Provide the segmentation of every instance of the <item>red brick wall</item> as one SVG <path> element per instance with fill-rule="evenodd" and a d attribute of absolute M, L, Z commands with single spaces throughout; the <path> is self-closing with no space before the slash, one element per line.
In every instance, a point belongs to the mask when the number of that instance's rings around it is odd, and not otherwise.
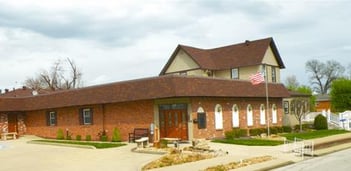
<path fill-rule="evenodd" d="M 94 140 L 99 139 L 98 134 L 105 129 L 110 140 L 111 139 L 114 128 L 119 128 L 123 140 L 128 140 L 128 133 L 132 132 L 134 128 L 139 127 L 148 128 L 150 124 L 154 121 L 154 104 L 153 100 L 147 100 L 141 101 L 88 106 L 73 107 L 54 109 L 57 113 L 57 126 L 46 126 L 46 114 L 47 110 L 33 111 L 27 112 L 25 117 L 26 129 L 26 133 L 45 137 L 56 138 L 58 129 L 64 130 L 68 129 L 74 140 L 77 135 L 81 135 L 84 140 L 86 135 L 91 135 Z M 266 127 L 266 125 L 260 125 L 260 113 L 259 108 L 261 104 L 265 104 L 265 98 L 253 98 L 249 99 L 237 98 L 191 98 L 192 113 L 191 114 L 193 119 L 197 119 L 197 111 L 198 107 L 202 107 L 206 113 L 207 124 L 206 129 L 198 129 L 197 124 L 189 123 L 193 125 L 193 132 L 194 138 L 207 138 L 222 137 L 224 136 L 224 132 L 232 129 L 232 107 L 235 103 L 239 108 L 240 128 L 252 128 Z M 79 109 L 86 107 L 93 108 L 93 125 L 79 125 Z M 214 115 L 214 111 L 216 104 L 221 104 L 223 111 L 223 130 L 215 130 Z M 271 118 L 271 104 L 277 104 L 278 123 L 270 126 L 281 126 L 283 112 L 281 99 L 270 99 L 270 120 Z M 251 104 L 253 108 L 253 126 L 247 127 L 247 119 L 246 109 L 248 104 Z"/>
<path fill-rule="evenodd" d="M 194 138 L 205 138 L 224 137 L 225 131 L 232 130 L 232 108 L 235 103 L 239 109 L 239 124 L 240 128 L 246 129 L 257 128 L 266 128 L 266 125 L 261 125 L 260 122 L 260 105 L 263 104 L 266 106 L 265 98 L 238 99 L 218 98 L 193 98 L 191 102 L 192 108 L 192 119 L 197 118 L 197 110 L 200 106 L 205 110 L 206 114 L 207 124 L 206 129 L 198 129 L 197 124 L 194 124 Z M 283 117 L 282 100 L 280 99 L 270 99 L 270 106 L 269 110 L 270 116 L 269 116 L 272 121 L 272 114 L 271 107 L 274 103 L 277 107 L 277 124 L 273 124 L 270 121 L 270 126 L 282 126 L 282 115 Z M 214 112 L 216 104 L 220 104 L 222 106 L 223 122 L 223 130 L 215 130 L 215 116 Z M 248 127 L 247 124 L 247 111 L 246 113 L 248 103 L 252 105 L 253 111 L 253 126 Z M 266 123 L 267 125 L 267 116 L 266 118 Z"/>
<path fill-rule="evenodd" d="M 99 138 L 98 134 L 105 129 L 107 132 L 108 138 L 111 139 L 113 131 L 115 127 L 120 129 L 123 140 L 128 140 L 128 132 L 132 132 L 133 128 L 138 127 L 144 127 L 148 128 L 150 123 L 153 121 L 153 101 L 143 101 L 120 103 L 102 105 L 98 105 L 74 107 L 54 109 L 51 109 L 57 112 L 57 126 L 47 126 L 46 121 L 46 112 L 51 110 L 43 110 L 27 112 L 25 121 L 27 130 L 26 133 L 50 138 L 56 138 L 58 129 L 62 129 L 66 136 L 66 129 L 68 129 L 74 140 L 77 135 L 81 135 L 83 140 L 85 139 L 86 135 L 91 135 L 93 140 L 98 140 Z M 93 125 L 80 125 L 79 120 L 79 108 L 92 108 L 93 112 Z M 102 126 L 104 121 L 104 127 Z M 105 114 L 103 115 L 103 110 Z"/>

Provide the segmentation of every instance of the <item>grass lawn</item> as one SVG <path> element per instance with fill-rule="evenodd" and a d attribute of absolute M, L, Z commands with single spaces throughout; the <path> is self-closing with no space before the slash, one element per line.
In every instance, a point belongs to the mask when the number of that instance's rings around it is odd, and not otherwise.
<path fill-rule="evenodd" d="M 35 142 L 40 142 L 57 143 L 67 144 L 82 145 L 93 146 L 98 149 L 109 148 L 119 147 L 122 146 L 127 145 L 123 143 L 118 143 L 100 142 L 95 142 L 79 141 L 61 140 L 32 140 Z"/>
<path fill-rule="evenodd" d="M 257 139 L 243 139 L 237 138 L 239 139 L 223 139 L 213 140 L 212 142 L 222 143 L 231 144 L 241 145 L 254 146 L 274 146 L 284 144 L 284 142 L 282 141 L 271 140 Z"/>
<path fill-rule="evenodd" d="M 299 133 L 295 133 L 281 134 L 280 136 L 286 137 L 289 140 L 294 140 L 295 136 L 296 138 L 305 139 L 312 139 L 325 137 L 338 134 L 349 133 L 349 131 L 341 130 L 317 130 L 315 131 L 311 131 Z"/>

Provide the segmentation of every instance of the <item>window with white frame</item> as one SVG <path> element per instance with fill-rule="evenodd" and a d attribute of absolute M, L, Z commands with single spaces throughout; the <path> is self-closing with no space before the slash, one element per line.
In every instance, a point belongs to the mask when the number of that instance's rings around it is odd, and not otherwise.
<path fill-rule="evenodd" d="M 89 125 L 93 124 L 93 116 L 92 109 L 90 108 L 84 108 L 80 110 L 80 124 L 83 125 Z"/>
<path fill-rule="evenodd" d="M 275 104 L 273 104 L 272 107 L 272 123 L 276 124 L 277 122 L 277 108 Z"/>
<path fill-rule="evenodd" d="M 235 103 L 232 108 L 232 123 L 233 127 L 239 127 L 239 109 L 237 105 Z"/>
<path fill-rule="evenodd" d="M 223 129 L 223 118 L 222 109 L 221 105 L 217 104 L 215 108 L 215 129 Z"/>
<path fill-rule="evenodd" d="M 239 79 L 239 69 L 237 68 L 232 68 L 231 71 L 231 78 L 234 79 Z"/>
<path fill-rule="evenodd" d="M 247 126 L 253 126 L 253 110 L 251 105 L 249 104 L 247 107 Z"/>
<path fill-rule="evenodd" d="M 276 68 L 272 66 L 271 69 L 272 78 L 272 82 L 276 82 Z"/>
<path fill-rule="evenodd" d="M 50 126 L 55 126 L 57 123 L 57 115 L 55 111 L 51 111 L 47 112 L 47 125 Z"/>
<path fill-rule="evenodd" d="M 266 124 L 265 109 L 265 108 L 264 104 L 261 104 L 260 109 L 260 124 L 262 125 Z"/>

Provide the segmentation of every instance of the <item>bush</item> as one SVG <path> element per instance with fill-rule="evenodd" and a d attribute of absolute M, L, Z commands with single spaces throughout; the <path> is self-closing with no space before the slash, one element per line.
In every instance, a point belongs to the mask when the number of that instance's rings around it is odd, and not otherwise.
<path fill-rule="evenodd" d="M 253 128 L 255 129 L 250 129 L 249 132 L 250 136 L 259 136 L 263 133 L 266 133 L 267 132 L 265 128 Z"/>
<path fill-rule="evenodd" d="M 120 132 L 118 128 L 114 128 L 112 138 L 112 142 L 121 142 L 121 137 Z"/>
<path fill-rule="evenodd" d="M 107 141 L 108 140 L 108 136 L 107 135 L 103 135 L 100 137 L 100 141 Z"/>
<path fill-rule="evenodd" d="M 321 114 L 320 114 L 316 116 L 314 120 L 314 127 L 317 131 L 318 130 L 328 129 L 328 125 L 326 117 L 325 117 Z"/>
<path fill-rule="evenodd" d="M 302 130 L 307 130 L 315 128 L 314 127 L 314 125 L 312 124 L 302 124 Z M 298 132 L 300 129 L 300 125 L 295 125 L 294 128 L 294 130 Z"/>
<path fill-rule="evenodd" d="M 85 141 L 86 140 L 87 141 L 91 141 L 91 135 L 86 135 Z"/>
<path fill-rule="evenodd" d="M 270 127 L 270 134 L 277 134 L 278 132 L 276 128 L 277 127 Z"/>
<path fill-rule="evenodd" d="M 226 131 L 225 134 L 226 139 L 231 139 L 238 138 L 242 137 L 247 136 L 247 129 L 242 129 L 234 128 L 234 129 L 230 131 Z"/>
<path fill-rule="evenodd" d="M 288 126 L 284 126 L 282 127 L 283 131 L 283 132 L 287 133 L 291 133 L 292 131 L 292 127 Z"/>
<path fill-rule="evenodd" d="M 67 135 L 66 140 L 72 140 L 72 136 L 71 135 Z"/>
<path fill-rule="evenodd" d="M 76 135 L 76 140 L 79 141 L 81 140 L 81 135 Z"/>
<path fill-rule="evenodd" d="M 283 128 L 279 126 L 274 127 L 276 128 L 278 134 L 279 133 L 283 133 Z"/>
<path fill-rule="evenodd" d="M 56 139 L 61 140 L 65 139 L 64 138 L 64 133 L 62 129 L 58 129 Z"/>
<path fill-rule="evenodd" d="M 164 139 L 161 139 L 160 142 L 160 148 L 167 148 L 168 144 L 168 141 Z"/>

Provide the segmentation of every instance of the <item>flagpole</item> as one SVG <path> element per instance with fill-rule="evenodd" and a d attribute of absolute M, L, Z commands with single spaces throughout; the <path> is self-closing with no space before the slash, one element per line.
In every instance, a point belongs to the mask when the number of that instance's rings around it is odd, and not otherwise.
<path fill-rule="evenodd" d="M 268 90 L 268 78 L 267 65 L 265 63 L 263 64 L 265 75 L 265 86 L 266 102 L 266 108 L 267 124 L 267 134 L 269 138 L 270 135 L 270 126 L 269 111 L 269 105 Z"/>

